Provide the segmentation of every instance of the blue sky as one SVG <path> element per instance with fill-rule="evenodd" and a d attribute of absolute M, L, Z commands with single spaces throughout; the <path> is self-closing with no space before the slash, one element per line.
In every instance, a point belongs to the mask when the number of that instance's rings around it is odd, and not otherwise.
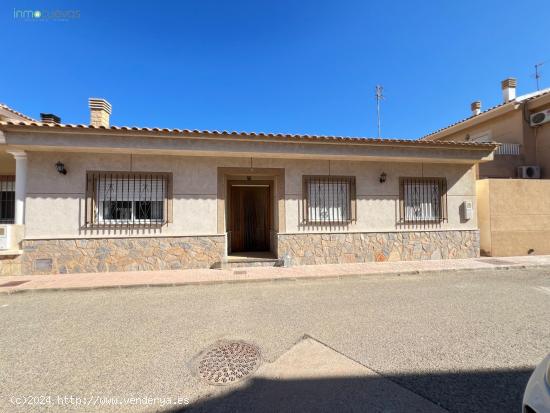
<path fill-rule="evenodd" d="M 3 40 L 0 64 L 0 101 L 37 118 L 40 112 L 54 112 L 66 123 L 89 123 L 87 100 L 90 96 L 107 98 L 113 106 L 111 124 L 217 130 L 281 132 L 354 136 L 376 136 L 375 84 L 383 84 L 386 98 L 382 103 L 382 136 L 398 138 L 416 138 L 469 115 L 469 104 L 479 98 L 485 108 L 501 102 L 500 81 L 510 75 L 518 78 L 518 94 L 535 91 L 534 63 L 550 60 L 550 9 L 540 2 L 530 4 L 513 1 L 311 1 L 307 0 L 241 1 L 188 0 L 175 2 L 55 1 L 5 1 L 0 4 L 0 36 Z M 78 10 L 79 19 L 60 20 L 14 18 L 15 10 L 41 10 L 44 17 L 58 10 Z M 550 87 L 550 61 L 543 68 L 542 87 Z"/>

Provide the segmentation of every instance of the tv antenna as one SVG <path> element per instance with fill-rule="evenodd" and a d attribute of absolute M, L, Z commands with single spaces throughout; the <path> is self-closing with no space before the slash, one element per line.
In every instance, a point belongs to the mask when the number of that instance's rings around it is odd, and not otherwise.
<path fill-rule="evenodd" d="M 376 85 L 375 90 L 375 96 L 377 104 L 377 121 L 378 139 L 382 138 L 381 137 L 381 124 L 380 109 L 380 105 L 381 101 L 385 98 L 383 95 L 383 87 L 380 85 Z"/>
<path fill-rule="evenodd" d="M 535 67 L 535 76 L 537 88 L 537 91 L 540 90 L 539 80 L 541 77 L 541 73 L 539 69 L 546 63 L 546 61 L 534 65 Z"/>

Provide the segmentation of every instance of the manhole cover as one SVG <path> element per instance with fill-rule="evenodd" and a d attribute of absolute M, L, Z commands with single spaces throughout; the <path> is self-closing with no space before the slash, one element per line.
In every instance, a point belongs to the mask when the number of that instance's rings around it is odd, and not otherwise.
<path fill-rule="evenodd" d="M 11 287 L 18 286 L 27 282 L 29 282 L 29 280 L 24 280 L 20 281 L 12 281 L 2 284 L 0 284 L 0 287 Z"/>
<path fill-rule="evenodd" d="M 211 384 L 218 385 L 226 385 L 234 383 L 244 378 L 254 372 L 258 367 L 260 363 L 260 353 L 259 348 L 254 345 L 240 341 L 220 341 L 203 353 L 198 362 L 197 368 L 199 376 L 204 380 Z"/>

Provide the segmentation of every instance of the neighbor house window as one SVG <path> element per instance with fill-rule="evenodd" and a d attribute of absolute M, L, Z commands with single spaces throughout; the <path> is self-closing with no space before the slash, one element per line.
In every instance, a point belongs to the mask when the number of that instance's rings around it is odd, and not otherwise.
<path fill-rule="evenodd" d="M 355 220 L 355 177 L 341 176 L 304 176 L 303 180 L 304 206 L 303 214 L 305 223 L 316 224 L 331 224 L 346 223 Z"/>
<path fill-rule="evenodd" d="M 167 223 L 170 211 L 171 187 L 171 175 L 166 173 L 120 172 L 87 172 L 87 192 L 86 219 L 87 225 L 161 225 Z"/>
<path fill-rule="evenodd" d="M 439 223 L 447 219 L 447 204 L 446 200 L 447 186 L 445 178 L 424 178 L 406 177 L 400 179 L 400 221 L 404 223 L 413 224 L 420 224 Z"/>
<path fill-rule="evenodd" d="M 15 215 L 15 176 L 0 176 L 0 224 L 13 224 Z"/>

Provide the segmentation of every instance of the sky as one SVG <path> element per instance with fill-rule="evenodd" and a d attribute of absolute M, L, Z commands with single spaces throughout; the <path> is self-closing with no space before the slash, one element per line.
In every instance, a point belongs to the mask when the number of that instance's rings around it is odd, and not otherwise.
<path fill-rule="evenodd" d="M 470 102 L 481 99 L 484 109 L 502 102 L 500 81 L 508 77 L 518 78 L 518 95 L 536 90 L 534 64 L 544 62 L 540 87 L 550 87 L 550 9 L 543 2 L 495 1 L 402 1 L 244 0 L 120 1 L 0 1 L 0 101 L 37 119 L 43 111 L 61 116 L 63 123 L 89 123 L 88 97 L 105 97 L 112 105 L 111 125 L 373 137 L 377 135 L 375 85 L 382 84 L 385 98 L 381 103 L 381 137 L 415 139 L 470 115 Z M 23 11 L 39 11 L 40 17 L 25 18 Z"/>

